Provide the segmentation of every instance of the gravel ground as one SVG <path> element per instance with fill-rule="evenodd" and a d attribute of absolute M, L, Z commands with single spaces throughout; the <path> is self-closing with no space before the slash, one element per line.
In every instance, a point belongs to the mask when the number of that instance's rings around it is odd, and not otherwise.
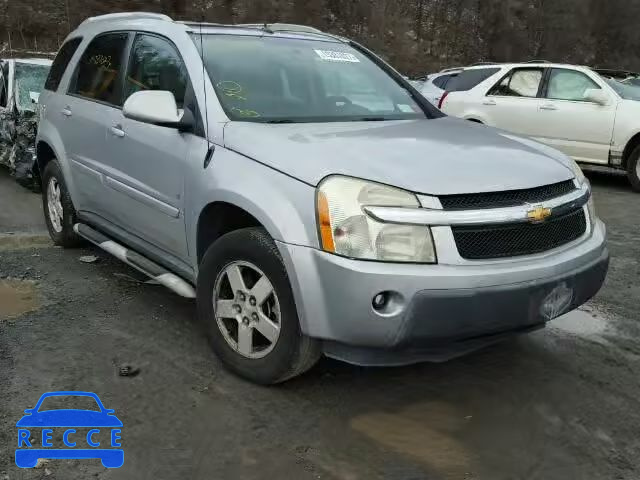
<path fill-rule="evenodd" d="M 303 377 L 274 388 L 255 387 L 227 373 L 210 351 L 194 322 L 195 304 L 154 285 L 139 283 L 137 273 L 96 249 L 63 250 L 51 247 L 0 250 L 0 480 L 21 478 L 74 479 L 262 479 L 266 478 L 319 479 L 482 479 L 493 480 L 640 479 L 640 360 L 639 323 L 640 195 L 632 193 L 624 178 L 592 174 L 598 212 L 608 225 L 612 260 L 606 285 L 597 297 L 579 312 L 554 322 L 549 328 L 444 364 L 425 364 L 405 368 L 365 369 L 325 360 Z M 12 463 L 17 434 L 15 423 L 43 392 L 54 390 L 93 390 L 123 422 L 124 467 L 107 470 L 96 460 L 53 460 L 37 469 L 21 470 Z M 81 263 L 79 256 L 97 255 L 96 263 Z M 118 370 L 128 365 L 135 376 L 118 376 Z"/>

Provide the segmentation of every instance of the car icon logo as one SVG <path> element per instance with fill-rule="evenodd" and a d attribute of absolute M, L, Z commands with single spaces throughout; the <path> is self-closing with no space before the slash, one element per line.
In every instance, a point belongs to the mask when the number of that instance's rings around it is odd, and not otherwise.
<path fill-rule="evenodd" d="M 25 410 L 25 415 L 17 422 L 18 432 L 18 447 L 15 452 L 15 464 L 21 468 L 34 468 L 40 459 L 100 459 L 105 468 L 118 468 L 124 464 L 124 452 L 121 446 L 121 428 L 123 424 L 114 414 L 114 410 L 105 408 L 97 395 L 91 392 L 71 391 L 58 391 L 43 394 L 33 408 Z M 45 409 L 42 402 L 52 399 L 79 400 L 89 401 L 93 409 L 65 408 Z"/>

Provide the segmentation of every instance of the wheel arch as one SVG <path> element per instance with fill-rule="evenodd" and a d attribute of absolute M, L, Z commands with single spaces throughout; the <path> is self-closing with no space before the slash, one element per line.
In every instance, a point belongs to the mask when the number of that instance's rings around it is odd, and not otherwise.
<path fill-rule="evenodd" d="M 42 173 L 51 159 L 57 158 L 55 152 L 48 142 L 41 140 L 37 142 L 36 149 L 36 161 L 34 167 L 34 173 L 36 173 L 41 180 Z"/>
<path fill-rule="evenodd" d="M 40 180 L 46 166 L 54 157 L 58 162 L 60 166 L 68 189 L 72 199 L 72 201 L 77 198 L 75 187 L 69 163 L 65 154 L 64 143 L 55 130 L 52 136 L 39 134 L 36 140 L 36 161 L 34 167 L 34 172 Z M 46 123 L 40 127 L 40 131 L 51 131 L 51 127 L 47 128 Z"/>
<path fill-rule="evenodd" d="M 625 170 L 627 168 L 628 162 L 632 152 L 640 145 L 640 132 L 636 132 L 627 142 L 623 151 L 622 158 L 622 166 Z"/>
<path fill-rule="evenodd" d="M 271 233 L 256 217 L 256 216 L 245 209 L 233 203 L 225 201 L 215 201 L 206 205 L 201 211 L 197 221 L 196 240 L 196 251 L 198 265 L 200 263 L 209 246 L 222 236 L 233 231 L 250 227 L 263 227 L 273 237 Z"/>

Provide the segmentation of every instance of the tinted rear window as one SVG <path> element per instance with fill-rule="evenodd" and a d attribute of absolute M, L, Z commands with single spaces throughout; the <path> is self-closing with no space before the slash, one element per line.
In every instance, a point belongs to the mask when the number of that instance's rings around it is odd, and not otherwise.
<path fill-rule="evenodd" d="M 471 69 L 463 71 L 449 82 L 446 89 L 451 92 L 456 91 L 467 91 L 473 88 L 496 73 L 500 71 L 500 68 L 485 68 L 481 69 Z"/>
<path fill-rule="evenodd" d="M 70 61 L 82 40 L 81 38 L 73 38 L 66 42 L 60 49 L 54 60 L 45 83 L 44 88 L 51 91 L 56 91 L 63 75 Z"/>
<path fill-rule="evenodd" d="M 446 86 L 449 80 L 451 79 L 452 75 L 443 75 L 433 80 L 433 84 L 439 88 L 444 89 L 445 89 Z"/>

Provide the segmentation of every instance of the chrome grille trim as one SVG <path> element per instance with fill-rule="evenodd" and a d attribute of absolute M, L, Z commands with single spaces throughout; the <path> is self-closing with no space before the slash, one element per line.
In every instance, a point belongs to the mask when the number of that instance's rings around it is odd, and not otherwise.
<path fill-rule="evenodd" d="M 459 210 L 444 210 L 424 208 L 384 207 L 369 206 L 363 207 L 364 212 L 374 220 L 386 223 L 437 226 L 449 226 L 518 223 L 529 222 L 528 214 L 532 209 L 540 206 L 551 209 L 551 218 L 558 215 L 562 215 L 579 208 L 587 203 L 591 194 L 589 186 L 586 182 L 581 188 L 575 190 L 568 194 L 539 203 L 511 207 L 491 209 Z"/>

